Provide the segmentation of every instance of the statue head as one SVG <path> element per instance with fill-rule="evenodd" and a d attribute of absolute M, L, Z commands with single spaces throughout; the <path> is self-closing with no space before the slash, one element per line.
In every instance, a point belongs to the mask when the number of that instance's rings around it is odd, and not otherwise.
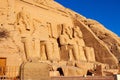
<path fill-rule="evenodd" d="M 63 24 L 63 34 L 67 34 L 71 39 L 72 37 L 72 30 L 71 26 L 67 25 L 68 24 Z"/>

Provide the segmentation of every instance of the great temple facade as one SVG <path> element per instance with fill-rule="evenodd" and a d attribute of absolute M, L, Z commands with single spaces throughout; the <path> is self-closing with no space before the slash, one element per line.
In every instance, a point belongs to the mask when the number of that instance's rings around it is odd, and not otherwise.
<path fill-rule="evenodd" d="M 88 19 L 77 13 L 71 10 L 64 7 L 53 0 L 0 0 L 0 62 L 1 60 L 0 66 L 1 70 L 0 74 L 3 75 L 3 74 L 8 74 L 12 73 L 12 71 L 6 72 L 4 73 L 4 67 L 9 66 L 18 66 L 16 70 L 16 75 L 19 75 L 19 70 L 22 63 L 29 62 L 41 62 L 49 64 L 52 68 L 50 71 L 50 76 L 76 76 L 87 75 L 88 71 L 95 75 L 111 75 L 119 73 L 119 69 L 120 49 L 120 40 L 118 36 L 106 29 L 105 29 L 103 25 L 96 21 L 91 19 Z M 61 69 L 63 73 L 58 72 Z"/>

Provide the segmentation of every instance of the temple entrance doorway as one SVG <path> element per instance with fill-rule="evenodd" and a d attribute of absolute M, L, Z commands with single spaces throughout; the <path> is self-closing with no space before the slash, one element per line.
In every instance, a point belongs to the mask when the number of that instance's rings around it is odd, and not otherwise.
<path fill-rule="evenodd" d="M 4 57 L 0 57 L 0 76 L 3 75 L 5 75 L 6 61 L 6 58 Z"/>

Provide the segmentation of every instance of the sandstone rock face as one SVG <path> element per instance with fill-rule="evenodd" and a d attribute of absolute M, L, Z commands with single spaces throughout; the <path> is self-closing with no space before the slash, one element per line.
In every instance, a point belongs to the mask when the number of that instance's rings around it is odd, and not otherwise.
<path fill-rule="evenodd" d="M 93 47 L 95 51 L 95 56 L 97 61 L 104 63 L 113 64 L 117 64 L 118 62 L 118 60 L 116 58 L 111 52 L 105 44 L 104 42 L 103 44 L 103 42 L 98 39 L 100 38 L 97 38 L 95 34 L 84 24 L 82 24 L 84 23 L 78 20 L 77 21 L 76 19 L 75 24 L 81 26 L 81 31 L 83 32 L 84 40 L 87 46 Z M 107 55 L 107 59 L 106 57 Z"/>
<path fill-rule="evenodd" d="M 96 21 L 90 19 L 86 19 L 88 20 L 84 20 L 86 21 L 84 22 L 94 33 L 99 39 L 105 43 L 106 46 L 107 44 L 107 46 L 112 53 L 112 55 L 113 53 L 115 57 L 119 60 L 120 56 L 119 54 L 120 50 L 119 51 L 120 44 L 119 37 L 112 32 L 106 29 L 105 28 L 104 26 Z"/>
<path fill-rule="evenodd" d="M 81 15 L 80 15 L 73 11 L 69 9 L 65 8 L 61 5 L 52 0 L 5 0 L 0 0 L 1 5 L 0 6 L 0 57 L 4 57 L 7 58 L 7 62 L 6 66 L 8 66 L 12 63 L 13 64 L 20 67 L 23 61 L 24 62 L 46 62 L 54 68 L 50 71 L 50 76 L 58 76 L 62 75 L 67 76 L 75 76 L 86 75 L 88 70 L 92 70 L 93 74 L 97 68 L 98 69 L 96 66 L 102 66 L 102 71 L 97 71 L 99 72 L 103 73 L 107 66 L 107 69 L 118 69 L 118 64 L 120 57 L 120 38 L 116 35 L 108 30 L 103 26 L 101 24 L 94 20 L 88 19 Z M 12 55 L 12 57 L 11 57 L 7 55 Z M 14 59 L 12 58 L 15 57 Z M 35 73 L 38 74 L 40 73 Z"/>

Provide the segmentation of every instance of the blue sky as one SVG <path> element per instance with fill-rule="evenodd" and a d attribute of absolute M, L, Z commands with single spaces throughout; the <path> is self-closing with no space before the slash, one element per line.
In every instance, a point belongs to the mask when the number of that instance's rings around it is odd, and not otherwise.
<path fill-rule="evenodd" d="M 57 2 L 61 4 L 66 7 L 71 9 L 78 13 L 79 13 L 88 18 L 90 18 L 96 20 L 101 23 L 108 29 L 115 33 L 119 36 L 120 36 L 120 29 L 119 31 L 120 23 L 120 0 L 54 0 Z"/>

